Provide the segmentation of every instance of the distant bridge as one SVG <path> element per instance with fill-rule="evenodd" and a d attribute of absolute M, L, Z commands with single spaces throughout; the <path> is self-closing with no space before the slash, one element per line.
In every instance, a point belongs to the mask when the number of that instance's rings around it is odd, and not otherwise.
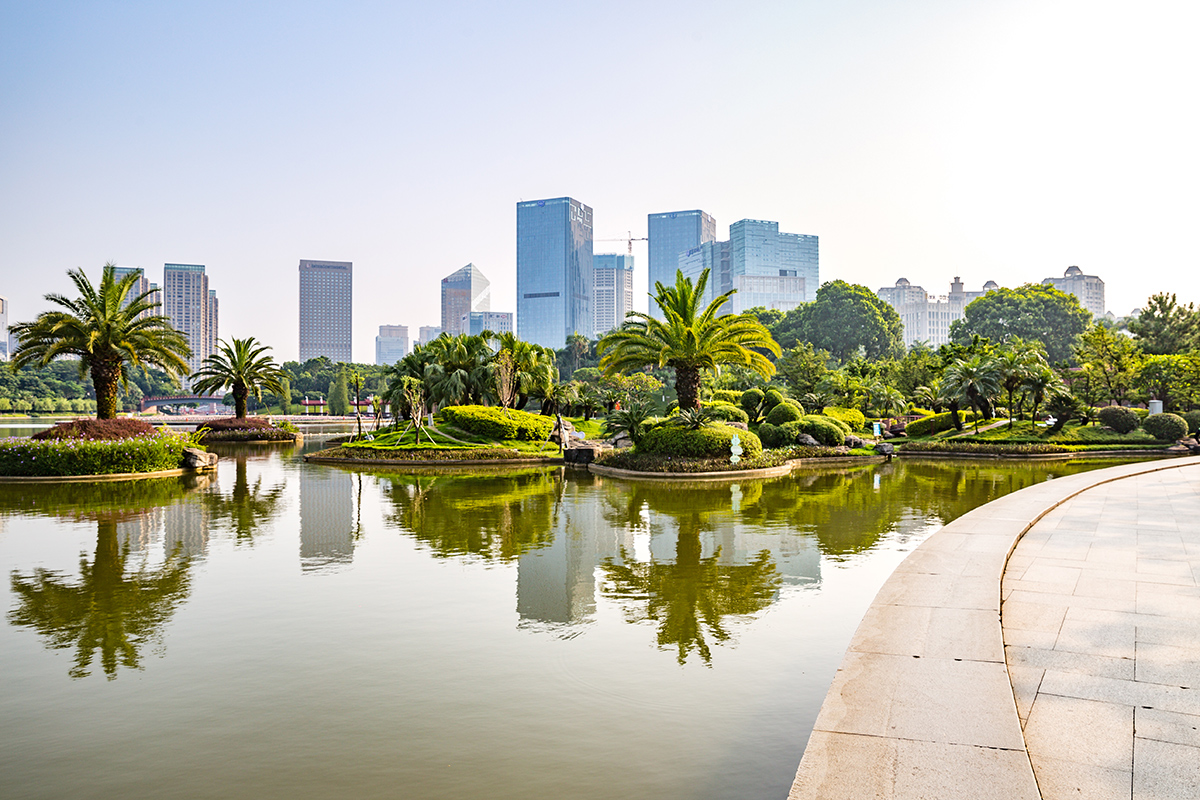
<path fill-rule="evenodd" d="M 163 405 L 205 404 L 212 403 L 221 404 L 225 395 L 218 396 L 194 394 L 144 397 L 139 404 L 139 410 L 144 411 L 151 407 Z"/>

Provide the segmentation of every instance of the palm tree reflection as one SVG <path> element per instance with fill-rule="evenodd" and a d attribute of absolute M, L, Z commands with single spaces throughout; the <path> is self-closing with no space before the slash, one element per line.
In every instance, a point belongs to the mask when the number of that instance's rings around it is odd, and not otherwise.
<path fill-rule="evenodd" d="M 213 492 L 205 494 L 203 498 L 214 518 L 228 522 L 239 543 L 251 543 L 258 527 L 275 516 L 279 509 L 285 490 L 285 485 L 282 481 L 269 488 L 263 489 L 263 474 L 258 474 L 252 484 L 248 478 L 247 455 L 243 452 L 232 456 L 236 459 L 234 484 L 229 495 Z"/>

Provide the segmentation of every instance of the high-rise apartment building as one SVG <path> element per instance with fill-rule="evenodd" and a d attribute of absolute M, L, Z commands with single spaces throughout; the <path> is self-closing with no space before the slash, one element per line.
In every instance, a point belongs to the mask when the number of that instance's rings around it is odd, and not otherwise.
<path fill-rule="evenodd" d="M 487 312 L 471 312 L 462 316 L 459 322 L 459 328 L 462 333 L 474 336 L 478 336 L 485 331 L 498 334 L 503 333 L 510 333 L 514 331 L 513 312 Z"/>
<path fill-rule="evenodd" d="M 423 346 L 427 345 L 442 334 L 442 328 L 437 326 L 421 326 L 419 329 L 418 343 Z"/>
<path fill-rule="evenodd" d="M 1045 278 L 1042 283 L 1046 285 L 1052 285 L 1064 292 L 1074 295 L 1078 300 L 1080 305 L 1095 316 L 1102 316 L 1106 314 L 1105 293 L 1105 285 L 1103 280 L 1093 275 L 1085 275 L 1078 266 L 1070 266 L 1061 278 Z"/>
<path fill-rule="evenodd" d="M 114 281 L 119 282 L 127 276 L 132 274 L 138 278 L 125 299 L 124 305 L 128 305 L 131 300 L 149 291 L 149 282 L 145 275 L 144 271 L 141 267 L 116 266 L 113 270 Z"/>
<path fill-rule="evenodd" d="M 401 325 L 381 325 L 376 339 L 375 360 L 375 365 L 392 365 L 407 355 L 408 349 L 408 327 Z"/>
<path fill-rule="evenodd" d="M 517 203 L 517 334 L 523 340 L 551 348 L 562 348 L 568 336 L 574 333 L 589 335 L 594 331 L 591 306 L 593 267 L 593 214 L 591 208 L 569 197 Z"/>
<path fill-rule="evenodd" d="M 705 243 L 716 241 L 716 223 L 712 216 L 700 210 L 648 214 L 648 254 L 649 292 L 653 294 L 655 283 L 660 282 L 666 285 L 674 285 L 681 255 L 697 248 Z M 650 313 L 658 317 L 661 313 L 655 304 L 651 302 Z"/>
<path fill-rule="evenodd" d="M 10 355 L 9 344 L 10 339 L 8 333 L 9 300 L 6 297 L 0 296 L 0 360 L 8 360 Z"/>
<path fill-rule="evenodd" d="M 210 353 L 210 314 L 209 309 L 210 289 L 204 265 L 166 263 L 164 267 L 161 313 L 167 316 L 172 326 L 186 336 L 193 354 L 187 359 L 189 372 L 195 372 Z"/>
<path fill-rule="evenodd" d="M 618 254 L 596 254 L 593 258 L 594 271 L 593 276 L 593 313 L 594 317 L 593 336 L 597 338 L 623 324 L 626 314 L 633 309 L 633 281 L 634 259 L 632 255 Z"/>
<path fill-rule="evenodd" d="M 949 343 L 949 331 L 951 323 L 963 317 L 965 307 L 976 298 L 1000 287 L 995 281 L 987 281 L 981 291 L 966 291 L 960 278 L 955 276 L 948 295 L 936 296 L 929 294 L 920 286 L 912 285 L 906 278 L 900 278 L 893 287 L 885 287 L 878 290 L 876 295 L 896 309 L 904 327 L 903 338 L 906 347 L 921 342 L 936 347 Z"/>
<path fill-rule="evenodd" d="M 464 315 L 474 312 L 490 312 L 490 283 L 474 265 L 470 263 L 441 280 L 441 329 L 452 336 L 464 332 L 460 327 L 460 322 Z"/>
<path fill-rule="evenodd" d="M 208 341 L 207 348 L 209 354 L 216 352 L 218 346 L 219 332 L 219 301 L 215 290 L 210 288 L 208 298 L 208 316 L 207 337 Z"/>
<path fill-rule="evenodd" d="M 299 265 L 299 359 L 301 363 L 313 358 L 324 356 L 335 362 L 352 362 L 352 262 L 313 260 L 300 260 Z"/>

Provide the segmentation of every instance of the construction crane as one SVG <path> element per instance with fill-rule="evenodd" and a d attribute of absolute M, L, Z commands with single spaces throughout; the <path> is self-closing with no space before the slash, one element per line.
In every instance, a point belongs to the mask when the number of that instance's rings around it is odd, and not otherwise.
<path fill-rule="evenodd" d="M 611 241 L 626 241 L 628 244 L 628 253 L 632 256 L 632 241 L 649 241 L 648 237 L 632 237 L 632 233 L 630 230 L 627 237 L 614 238 L 608 239 L 599 239 L 593 240 L 602 242 Z"/>

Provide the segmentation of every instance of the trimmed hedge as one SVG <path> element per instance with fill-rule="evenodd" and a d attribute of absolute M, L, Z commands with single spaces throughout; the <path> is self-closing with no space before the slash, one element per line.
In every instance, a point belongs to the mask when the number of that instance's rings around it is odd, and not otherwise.
<path fill-rule="evenodd" d="M 944 412 L 909 422 L 906 427 L 906 433 L 909 437 L 926 436 L 950 430 L 954 427 L 951 412 Z M 974 420 L 976 414 L 972 411 L 959 411 L 959 417 L 964 425 Z"/>
<path fill-rule="evenodd" d="M 713 415 L 715 419 L 728 422 L 734 422 L 749 423 L 749 418 L 746 412 L 731 403 L 723 402 L 707 402 L 702 404 L 704 408 L 708 409 Z"/>
<path fill-rule="evenodd" d="M 718 424 L 693 430 L 672 426 L 659 427 L 645 433 L 635 449 L 639 453 L 698 458 L 728 457 L 731 453 L 731 443 L 735 435 L 739 437 L 743 451 L 742 456 L 746 459 L 755 459 L 762 455 L 763 448 L 760 438 L 751 432 Z"/>
<path fill-rule="evenodd" d="M 712 401 L 727 403 L 734 405 L 738 405 L 743 393 L 739 391 L 727 390 L 717 390 L 712 393 Z"/>
<path fill-rule="evenodd" d="M 777 389 L 770 389 L 764 394 L 762 404 L 763 412 L 767 413 L 785 400 L 785 396 Z"/>
<path fill-rule="evenodd" d="M 760 389 L 753 388 L 743 392 L 740 399 L 739 404 L 747 413 L 751 419 L 755 419 L 757 415 L 764 398 L 764 394 Z"/>
<path fill-rule="evenodd" d="M 78 439 L 38 440 L 27 438 L 12 438 L 0 440 L 0 474 L 8 476 L 70 476 L 152 472 L 177 469 L 183 465 L 183 451 L 188 442 L 187 437 L 175 433 L 154 431 L 149 434 L 116 440 Z"/>
<path fill-rule="evenodd" d="M 860 410 L 852 408 L 834 407 L 825 407 L 822 412 L 823 415 L 839 421 L 846 424 L 848 427 L 847 434 L 864 430 L 866 425 L 866 417 Z"/>
<path fill-rule="evenodd" d="M 1200 410 L 1193 410 L 1182 415 L 1183 418 L 1188 426 L 1188 432 L 1193 435 L 1200 433 Z"/>
<path fill-rule="evenodd" d="M 1150 416 L 1142 422 L 1142 429 L 1161 441 L 1173 442 L 1186 437 L 1188 430 L 1188 423 L 1184 418 L 1172 413 L 1163 413 Z"/>
<path fill-rule="evenodd" d="M 152 435 L 155 430 L 153 426 L 143 420 L 121 417 L 112 419 L 82 419 L 58 424 L 51 428 L 32 434 L 29 438 L 36 440 L 66 440 L 73 439 L 96 440 L 120 440 L 141 436 Z"/>
<path fill-rule="evenodd" d="M 786 399 L 775 405 L 768 413 L 765 419 L 766 423 L 774 425 L 780 425 L 800 419 L 805 416 L 805 411 L 799 403 L 790 399 Z"/>
<path fill-rule="evenodd" d="M 448 423 L 463 430 L 477 435 L 499 440 L 545 441 L 554 427 L 554 418 L 509 409 L 507 415 L 500 407 L 465 405 L 446 407 L 438 414 Z"/>
<path fill-rule="evenodd" d="M 1140 420 L 1135 411 L 1126 407 L 1118 406 L 1106 406 L 1099 410 L 1097 417 L 1101 424 L 1121 434 L 1129 433 L 1138 427 Z"/>
<path fill-rule="evenodd" d="M 807 434 L 825 447 L 836 447 L 844 445 L 846 434 L 835 420 L 817 415 L 809 415 L 780 425 L 765 423 L 759 427 L 759 436 L 763 444 L 769 448 L 789 447 L 797 444 L 800 435 Z"/>

